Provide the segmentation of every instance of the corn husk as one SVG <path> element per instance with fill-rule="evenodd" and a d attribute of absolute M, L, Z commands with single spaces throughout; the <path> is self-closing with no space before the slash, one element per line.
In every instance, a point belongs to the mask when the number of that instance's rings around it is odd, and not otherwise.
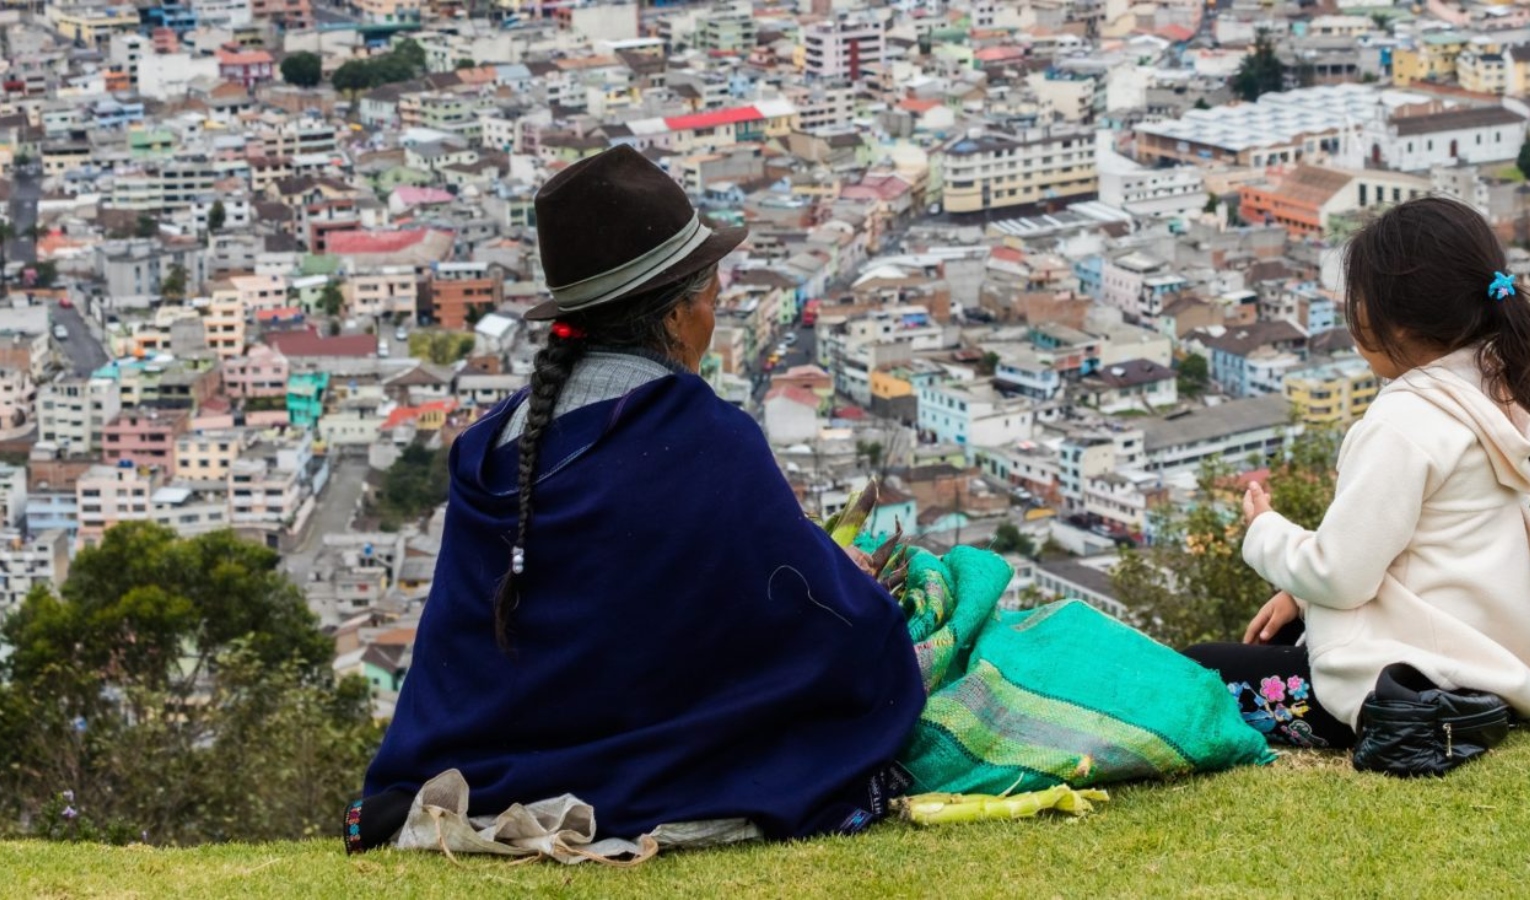
<path fill-rule="evenodd" d="M 893 800 L 893 808 L 900 818 L 921 826 L 927 826 L 1034 817 L 1044 810 L 1055 810 L 1080 817 L 1092 810 L 1094 803 L 1109 801 L 1108 792 L 1098 789 L 1077 790 L 1064 785 L 1058 785 L 1044 790 L 1004 796 L 968 794 L 930 793 L 904 797 Z"/>

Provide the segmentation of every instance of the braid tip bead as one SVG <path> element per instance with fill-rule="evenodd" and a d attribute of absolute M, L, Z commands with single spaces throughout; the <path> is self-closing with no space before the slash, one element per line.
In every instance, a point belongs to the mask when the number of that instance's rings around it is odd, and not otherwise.
<path fill-rule="evenodd" d="M 515 546 L 512 551 L 511 569 L 512 573 L 518 575 L 523 573 L 525 566 L 525 553 L 523 548 L 519 546 Z"/>

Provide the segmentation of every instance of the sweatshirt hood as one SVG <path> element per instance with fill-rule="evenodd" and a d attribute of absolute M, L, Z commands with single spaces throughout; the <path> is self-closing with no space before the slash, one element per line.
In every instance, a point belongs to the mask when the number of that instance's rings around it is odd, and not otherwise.
<path fill-rule="evenodd" d="M 1502 404 L 1492 399 L 1484 389 L 1482 375 L 1476 363 L 1476 345 L 1453 352 L 1429 364 L 1406 372 L 1398 381 L 1407 384 L 1409 389 L 1449 413 L 1475 432 L 1487 453 L 1498 481 L 1504 486 L 1520 492 L 1530 493 L 1530 414 L 1515 404 Z"/>

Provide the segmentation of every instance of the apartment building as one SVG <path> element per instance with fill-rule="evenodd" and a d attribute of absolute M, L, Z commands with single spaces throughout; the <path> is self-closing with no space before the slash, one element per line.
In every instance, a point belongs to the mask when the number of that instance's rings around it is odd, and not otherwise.
<path fill-rule="evenodd" d="M 287 358 L 273 349 L 263 344 L 254 344 L 244 355 L 227 358 L 223 361 L 223 381 L 226 394 L 232 399 L 247 399 L 261 397 L 285 397 L 290 368 Z"/>
<path fill-rule="evenodd" d="M 430 278 L 425 287 L 425 296 L 432 318 L 442 327 L 449 329 L 460 329 L 481 316 L 495 310 L 502 299 L 503 280 L 492 274 L 489 263 L 443 262 L 432 265 Z"/>
<path fill-rule="evenodd" d="M 83 546 L 91 546 L 98 542 L 106 529 L 123 521 L 147 521 L 150 517 L 150 498 L 163 482 L 163 474 L 151 467 L 138 467 L 125 459 L 114 465 L 94 465 L 77 480 L 76 489 L 79 528 L 77 537 Z"/>
<path fill-rule="evenodd" d="M 39 440 L 56 444 L 64 456 L 92 455 L 103 447 L 103 431 L 107 423 L 117 416 L 121 407 L 120 385 L 115 379 L 103 377 L 76 377 L 64 378 L 39 386 L 37 400 Z"/>
<path fill-rule="evenodd" d="M 1031 129 L 1015 134 L 980 132 L 953 140 L 945 146 L 943 201 L 947 213 L 970 213 L 1005 207 L 1082 200 L 1093 196 L 1098 190 L 1093 133 L 1086 129 L 1061 127 Z"/>
<path fill-rule="evenodd" d="M 60 528 L 28 534 L 11 529 L 0 534 L 0 620 L 4 620 L 8 614 L 17 610 L 30 592 L 37 586 L 57 587 L 67 579 L 69 568 L 69 534 Z"/>
<path fill-rule="evenodd" d="M 1147 321 L 1156 319 L 1170 299 L 1188 286 L 1187 279 L 1175 272 L 1165 261 L 1139 251 L 1132 251 L 1104 261 L 1101 269 L 1102 303 L 1120 309 L 1132 321 Z"/>
<path fill-rule="evenodd" d="M 208 348 L 225 360 L 240 356 L 244 353 L 247 337 L 246 308 L 244 295 L 231 280 L 221 280 L 210 284 L 210 297 L 204 309 L 204 327 Z"/>
<path fill-rule="evenodd" d="M 336 126 L 319 118 L 306 116 L 292 118 L 262 129 L 256 133 L 255 138 L 264 149 L 263 156 L 268 158 L 293 157 L 311 154 L 333 154 L 339 147 Z"/>
<path fill-rule="evenodd" d="M 175 472 L 177 438 L 189 429 L 191 414 L 189 410 L 135 409 L 122 412 L 104 426 L 102 433 L 102 457 L 105 462 L 119 464 L 125 462 L 138 466 L 158 467 L 172 478 Z"/>
<path fill-rule="evenodd" d="M 859 80 L 867 66 L 881 70 L 885 61 L 885 35 L 882 23 L 872 16 L 841 13 L 831 20 L 812 23 L 803 28 L 804 72 L 809 78 L 822 80 L 841 79 Z"/>
<path fill-rule="evenodd" d="M 350 274 L 342 285 L 348 315 L 362 317 L 402 316 L 412 319 L 416 316 L 420 287 L 415 267 L 400 265 L 365 268 Z"/>
<path fill-rule="evenodd" d="M 1035 411 L 1031 402 L 1023 398 L 1007 398 L 987 382 L 980 383 L 948 381 L 921 385 L 917 391 L 918 408 L 917 423 L 920 432 L 940 443 L 953 443 L 964 446 L 989 447 L 1031 439 L 1035 424 Z"/>
<path fill-rule="evenodd" d="M 224 429 L 200 430 L 180 434 L 175 440 L 175 471 L 178 478 L 196 482 L 226 482 L 234 463 L 239 459 L 246 440 L 245 432 L 238 429 Z"/>
<path fill-rule="evenodd" d="M 1205 460 L 1218 459 L 1235 465 L 1251 460 L 1262 465 L 1272 453 L 1284 452 L 1291 439 L 1303 433 L 1303 425 L 1290 423 L 1290 403 L 1282 394 L 1273 394 L 1228 402 L 1216 406 L 1170 414 L 1166 416 L 1139 420 L 1144 434 L 1146 456 L 1142 468 L 1165 475 L 1196 472 Z"/>
<path fill-rule="evenodd" d="M 304 494 L 298 471 L 278 467 L 273 460 L 266 458 L 238 458 L 230 464 L 227 471 L 227 483 L 230 523 L 236 528 L 252 528 L 268 533 L 278 533 L 295 521 Z"/>
<path fill-rule="evenodd" d="M 739 10 L 720 10 L 701 17 L 696 26 L 692 39 L 694 45 L 698 50 L 726 53 L 745 53 L 756 45 L 757 24 L 751 10 L 746 8 Z"/>
<path fill-rule="evenodd" d="M 1288 370 L 1284 375 L 1284 394 L 1303 422 L 1310 425 L 1347 425 L 1362 417 L 1379 391 L 1379 381 L 1367 363 L 1358 356 L 1327 361 L 1310 366 Z"/>

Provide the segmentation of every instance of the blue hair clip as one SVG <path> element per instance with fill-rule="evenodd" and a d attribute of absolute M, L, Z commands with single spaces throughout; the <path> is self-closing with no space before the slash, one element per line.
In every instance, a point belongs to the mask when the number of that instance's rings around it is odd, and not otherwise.
<path fill-rule="evenodd" d="M 1499 302 L 1503 301 L 1507 296 L 1516 295 L 1515 280 L 1513 275 L 1495 271 L 1493 280 L 1488 289 L 1489 297 Z"/>

